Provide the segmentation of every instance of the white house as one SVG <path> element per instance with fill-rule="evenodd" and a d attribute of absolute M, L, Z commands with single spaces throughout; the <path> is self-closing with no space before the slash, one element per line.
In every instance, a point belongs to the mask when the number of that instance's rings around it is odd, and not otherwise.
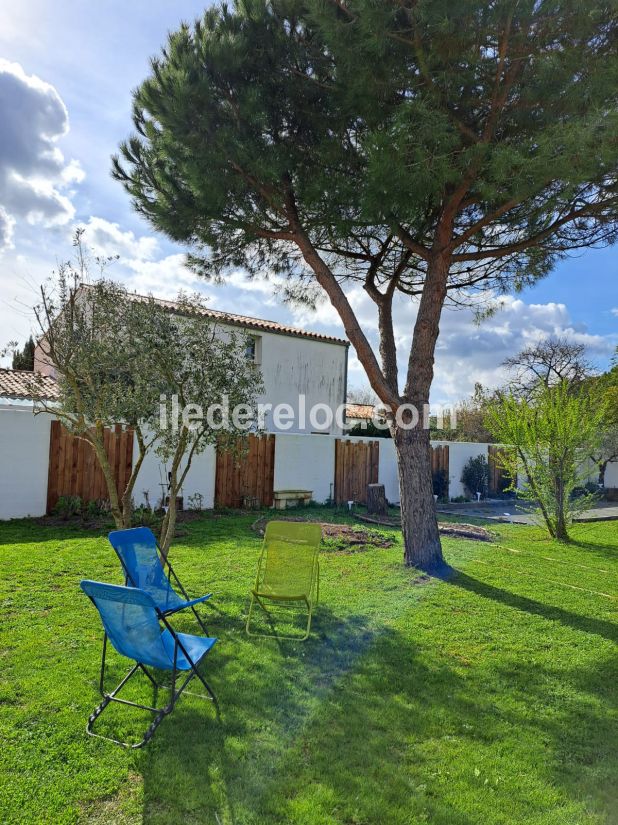
<path fill-rule="evenodd" d="M 342 434 L 341 415 L 337 421 L 336 411 L 345 404 L 347 387 L 348 340 L 291 327 L 275 322 L 201 307 L 204 318 L 215 325 L 222 334 L 227 330 L 245 330 L 252 338 L 246 353 L 261 369 L 265 391 L 257 402 L 272 406 L 273 411 L 279 405 L 289 405 L 289 409 L 279 409 L 279 416 L 269 411 L 265 417 L 265 428 L 272 432 Z M 46 360 L 39 345 L 35 351 L 35 371 L 54 377 L 54 368 Z M 177 302 L 157 299 L 157 303 L 173 312 L 178 310 Z M 145 300 L 144 296 L 133 295 L 134 300 Z M 314 409 L 313 421 L 309 412 Z"/>

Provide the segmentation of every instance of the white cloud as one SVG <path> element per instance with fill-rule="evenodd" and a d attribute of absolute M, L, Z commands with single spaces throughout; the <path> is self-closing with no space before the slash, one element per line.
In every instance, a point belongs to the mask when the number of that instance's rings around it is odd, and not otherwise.
<path fill-rule="evenodd" d="M 0 252 L 13 246 L 12 241 L 15 221 L 1 205 L 0 207 Z"/>
<path fill-rule="evenodd" d="M 185 254 L 177 253 L 155 260 L 146 260 L 135 258 L 123 262 L 129 271 L 128 277 L 125 282 L 128 288 L 140 294 L 152 294 L 158 297 L 170 299 L 175 298 L 180 290 L 188 292 L 203 291 L 204 281 L 197 276 L 185 266 Z"/>
<path fill-rule="evenodd" d="M 122 230 L 119 224 L 112 222 L 100 217 L 92 216 L 84 226 L 84 243 L 91 248 L 95 255 L 104 257 L 118 255 L 122 261 L 126 263 L 130 260 L 136 259 L 140 261 L 152 261 L 160 252 L 158 240 L 153 236 L 144 235 L 138 237 L 131 231 Z"/>
<path fill-rule="evenodd" d="M 512 296 L 501 298 L 502 308 L 492 317 L 476 325 L 472 308 L 455 310 L 446 308 L 442 314 L 434 368 L 432 399 L 435 403 L 451 403 L 468 396 L 473 390 L 476 381 L 492 388 L 504 383 L 506 376 L 501 364 L 507 358 L 532 343 L 550 335 L 561 336 L 585 345 L 591 360 L 605 358 L 612 352 L 616 342 L 609 337 L 589 333 L 585 327 L 573 323 L 566 305 L 561 303 L 533 304 Z M 408 355 L 417 309 L 416 304 L 402 298 L 394 304 L 394 325 L 399 357 L 400 384 L 404 383 Z M 361 287 L 354 287 L 347 292 L 350 302 L 376 353 L 378 349 L 377 316 L 374 304 Z M 304 309 L 294 310 L 295 324 L 339 335 L 343 334 L 341 324 L 330 304 L 323 304 L 315 312 Z M 363 368 L 351 347 L 349 362 L 349 385 L 359 388 L 368 384 Z"/>
<path fill-rule="evenodd" d="M 615 316 L 618 317 L 618 307 L 616 307 L 611 309 L 611 313 Z"/>
<path fill-rule="evenodd" d="M 66 107 L 55 88 L 35 75 L 27 75 L 20 65 L 0 58 L 0 121 L 2 125 L 2 139 L 0 143 L 0 201 L 5 213 L 14 218 L 25 218 L 29 223 L 50 226 L 67 223 L 75 215 L 75 209 L 65 189 L 68 185 L 82 181 L 84 174 L 77 161 L 66 162 L 57 142 L 69 131 L 69 121 Z"/>

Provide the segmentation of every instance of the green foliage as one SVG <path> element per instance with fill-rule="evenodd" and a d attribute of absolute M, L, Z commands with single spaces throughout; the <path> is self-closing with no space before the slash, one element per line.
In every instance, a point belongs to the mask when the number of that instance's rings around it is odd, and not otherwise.
<path fill-rule="evenodd" d="M 483 454 L 470 458 L 464 466 L 460 479 L 469 495 L 473 500 L 477 498 L 476 494 L 480 492 L 482 498 L 486 498 L 488 493 L 489 481 L 489 465 Z"/>
<path fill-rule="evenodd" d="M 600 0 L 523 3 L 508 9 L 501 3 L 423 0 L 409 6 L 353 0 L 346 4 L 253 0 L 208 9 L 200 20 L 175 31 L 134 96 L 135 133 L 123 146 L 113 168 L 141 213 L 173 239 L 192 243 L 198 256 L 193 261 L 205 274 L 218 275 L 241 264 L 257 275 L 269 270 L 299 275 L 298 232 L 292 225 L 292 213 L 339 277 L 358 275 L 364 244 L 386 243 L 386 256 L 367 260 L 385 281 L 394 261 L 403 263 L 393 287 L 407 294 L 422 287 L 426 261 L 415 254 L 404 259 L 394 228 L 429 249 L 449 197 L 461 186 L 466 197 L 457 206 L 454 240 L 450 287 L 483 281 L 502 289 L 527 283 L 545 274 L 565 248 L 609 241 L 614 238 L 616 211 L 615 89 L 618 75 L 614 11 Z"/>
<path fill-rule="evenodd" d="M 67 521 L 75 519 L 78 517 L 84 522 L 89 521 L 95 521 L 110 514 L 110 503 L 106 500 L 97 500 L 85 501 L 79 496 L 70 496 L 60 496 L 53 510 L 53 515 L 57 516 Z"/>
<path fill-rule="evenodd" d="M 155 512 L 148 507 L 143 505 L 133 509 L 131 526 L 137 527 L 140 526 L 149 526 L 155 533 L 160 530 L 163 520 L 163 513 Z"/>
<path fill-rule="evenodd" d="M 574 391 L 566 380 L 552 386 L 541 383 L 530 398 L 504 394 L 489 407 L 487 425 L 498 441 L 516 449 L 500 451 L 500 461 L 513 479 L 523 472 L 523 482 L 517 490 L 520 496 L 536 503 L 551 536 L 568 541 L 568 527 L 575 515 L 590 507 L 593 498 L 589 495 L 573 496 L 573 491 L 584 486 L 589 476 L 588 457 L 599 441 L 603 410 L 588 393 Z"/>
<path fill-rule="evenodd" d="M 321 591 L 312 636 L 303 646 L 254 643 L 242 629 L 262 538 L 250 529 L 256 513 L 215 517 L 204 515 L 184 525 L 174 566 L 191 595 L 213 590 L 213 609 L 202 608 L 210 633 L 221 640 L 208 657 L 206 676 L 220 698 L 221 718 L 216 719 L 211 703 L 185 693 L 145 751 L 130 751 L 87 737 L 84 723 L 97 703 L 102 630 L 96 611 L 76 587 L 80 577 L 122 583 L 122 571 L 105 535 L 62 527 L 45 528 L 31 520 L 0 523 L 0 598 L 5 610 L 1 623 L 0 807 L 4 824 L 34 825 L 214 823 L 242 825 L 417 825 L 506 825 L 610 825 L 618 805 L 616 713 L 615 600 L 604 596 L 618 576 L 618 537 L 614 522 L 575 526 L 576 546 L 548 540 L 534 526 L 493 524 L 498 544 L 444 538 L 445 552 L 455 572 L 449 582 L 433 579 L 415 587 L 416 574 L 401 567 L 401 532 L 386 527 L 380 533 L 395 544 L 354 553 L 327 552 L 321 555 Z M 110 733 L 130 736 L 151 722 L 151 714 L 118 706 L 100 719 Z M 149 705 L 168 696 L 140 676 L 126 697 Z M 108 683 L 126 674 L 128 662 L 108 648 Z M 311 511 L 315 519 L 353 524 L 353 518 L 326 509 Z M 174 617 L 174 625 L 180 632 L 197 632 L 191 615 Z"/>
<path fill-rule="evenodd" d="M 618 230 L 617 135 L 618 38 L 615 7 L 604 0 L 548 0 L 517 2 L 422 0 L 413 3 L 367 0 L 239 0 L 234 4 L 208 8 L 201 19 L 170 34 L 164 50 L 152 61 L 150 74 L 134 93 L 134 133 L 121 147 L 113 168 L 141 215 L 172 239 L 191 245 L 190 264 L 201 274 L 218 280 L 241 265 L 255 278 L 277 272 L 291 281 L 280 294 L 312 302 L 318 284 L 338 313 L 376 394 L 393 409 L 402 401 L 422 408 L 429 401 L 441 309 L 450 297 L 460 303 L 521 288 L 546 275 L 567 251 L 614 242 Z M 441 562 L 433 507 L 404 507 L 416 524 L 407 532 L 408 561 Z M 401 390 L 397 369 L 398 343 L 392 323 L 393 300 L 398 293 L 409 309 L 408 368 Z M 401 490 L 402 504 L 415 492 L 429 505 L 431 479 L 415 461 Z M 358 317 L 348 293 L 361 284 L 374 304 L 375 317 Z M 378 317 L 381 363 L 369 341 Z M 409 304 L 422 296 L 416 315 Z"/>
<path fill-rule="evenodd" d="M 41 337 L 40 344 L 43 357 L 54 366 L 60 397 L 54 401 L 53 408 L 67 428 L 78 435 L 87 437 L 93 429 L 107 427 L 123 422 L 136 427 L 154 416 L 158 409 L 157 383 L 152 381 L 151 351 L 146 351 L 138 324 L 145 320 L 135 310 L 127 290 L 117 282 L 104 278 L 92 279 L 86 250 L 82 244 L 82 229 L 74 235 L 75 258 L 60 264 L 57 271 L 41 288 L 41 302 L 34 308 Z M 40 407 L 50 408 L 43 397 L 39 401 Z"/>
<path fill-rule="evenodd" d="M 83 505 L 81 497 L 77 496 L 60 496 L 53 510 L 53 514 L 67 520 L 81 513 Z"/>
<path fill-rule="evenodd" d="M 377 426 L 373 420 L 370 419 L 364 422 L 358 422 L 346 431 L 349 436 L 362 436 L 374 438 L 393 438 L 387 426 L 386 428 Z"/>
<path fill-rule="evenodd" d="M 264 389 L 259 367 L 246 357 L 247 336 L 242 332 L 219 329 L 204 317 L 205 303 L 199 295 L 188 296 L 180 294 L 175 302 L 176 310 L 174 314 L 151 298 L 132 304 L 132 311 L 137 319 L 131 328 L 138 330 L 137 340 L 150 359 L 150 378 L 167 409 L 166 417 L 154 416 L 148 424 L 155 435 L 155 450 L 169 469 L 168 493 L 170 504 L 161 527 L 159 547 L 166 553 L 174 536 L 177 500 L 194 457 L 211 445 L 236 447 L 239 437 L 259 428 L 256 414 L 257 396 Z M 178 419 L 173 416 L 176 403 L 179 411 Z M 217 406 L 221 413 L 211 413 Z M 223 407 L 230 411 L 226 417 Z"/>
<path fill-rule="evenodd" d="M 34 361 L 35 343 L 33 338 L 31 335 L 21 351 L 17 349 L 13 351 L 12 358 L 12 369 L 26 371 L 34 371 Z"/>
<path fill-rule="evenodd" d="M 594 401 L 602 411 L 602 415 L 600 423 L 600 436 L 594 449 L 591 453 L 591 458 L 596 464 L 598 468 L 598 484 L 603 488 L 605 480 L 605 472 L 609 462 L 618 460 L 618 364 L 614 356 L 612 367 L 604 374 L 587 380 L 584 391 L 591 393 Z"/>
<path fill-rule="evenodd" d="M 188 507 L 190 510 L 198 512 L 203 510 L 204 497 L 201 493 L 197 492 L 187 497 Z"/>
<path fill-rule="evenodd" d="M 439 501 L 445 500 L 448 501 L 449 482 L 448 473 L 443 469 L 437 469 L 432 473 L 433 490 L 433 494 L 437 496 Z"/>

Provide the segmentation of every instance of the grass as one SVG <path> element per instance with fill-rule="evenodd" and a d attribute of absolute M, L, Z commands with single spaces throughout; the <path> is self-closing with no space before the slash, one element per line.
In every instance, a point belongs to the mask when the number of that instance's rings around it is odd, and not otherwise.
<path fill-rule="evenodd" d="M 96 703 L 101 634 L 97 614 L 77 587 L 81 577 L 120 582 L 119 567 L 104 535 L 65 527 L 43 527 L 27 520 L 1 524 L 0 810 L 3 823 L 202 823 L 246 825 L 467 825 L 509 823 L 576 825 L 618 822 L 617 606 L 618 524 L 582 525 L 573 530 L 577 543 L 566 547 L 545 540 L 538 529 L 514 525 L 498 526 L 495 545 L 449 538 L 442 542 L 454 575 L 447 581 L 422 581 L 402 566 L 400 532 L 384 528 L 395 546 L 340 553 L 332 545 L 322 553 L 322 598 L 310 640 L 301 644 L 246 638 L 242 625 L 261 540 L 249 528 L 255 516 L 231 514 L 190 521 L 172 551 L 176 568 L 192 594 L 213 589 L 212 608 L 203 611 L 220 643 L 207 659 L 206 672 L 219 697 L 222 714 L 217 722 L 211 705 L 193 696 L 184 697 L 144 751 L 130 752 L 84 735 L 85 719 Z M 107 724 L 120 735 L 139 734 L 146 720 L 140 713 L 114 706 Z M 153 699 L 146 679 L 135 686 L 134 698 Z M 126 664 L 115 654 L 110 678 L 121 676 Z M 322 519 L 348 519 L 327 510 L 312 513 Z M 179 630 L 194 630 L 189 616 L 175 622 Z"/>

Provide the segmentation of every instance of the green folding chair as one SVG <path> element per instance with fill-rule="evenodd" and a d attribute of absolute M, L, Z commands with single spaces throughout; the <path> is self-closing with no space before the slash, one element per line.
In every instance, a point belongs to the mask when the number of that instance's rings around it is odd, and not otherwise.
<path fill-rule="evenodd" d="M 267 524 L 254 587 L 251 593 L 251 600 L 246 625 L 246 633 L 251 636 L 265 636 L 302 641 L 309 637 L 313 609 L 319 599 L 319 564 L 318 557 L 322 534 L 320 524 L 302 522 L 272 521 Z M 293 608 L 299 603 L 303 603 L 307 606 L 308 615 L 305 635 L 301 637 L 290 635 L 257 633 L 250 630 L 254 607 L 256 603 L 268 614 L 265 602 L 274 601 L 279 605 Z"/>

